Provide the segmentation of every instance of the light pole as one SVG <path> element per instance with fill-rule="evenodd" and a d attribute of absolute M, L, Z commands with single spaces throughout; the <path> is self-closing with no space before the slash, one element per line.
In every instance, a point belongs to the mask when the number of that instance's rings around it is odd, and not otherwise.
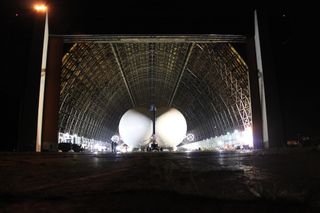
<path fill-rule="evenodd" d="M 38 107 L 37 126 L 36 147 L 36 152 L 41 152 L 42 133 L 43 113 L 44 98 L 45 86 L 46 70 L 47 58 L 48 44 L 49 36 L 48 15 L 48 8 L 46 4 L 35 4 L 33 7 L 36 12 L 40 13 L 45 14 L 45 23 L 43 41 L 43 49 L 42 53 L 41 72 L 40 83 L 39 96 Z"/>

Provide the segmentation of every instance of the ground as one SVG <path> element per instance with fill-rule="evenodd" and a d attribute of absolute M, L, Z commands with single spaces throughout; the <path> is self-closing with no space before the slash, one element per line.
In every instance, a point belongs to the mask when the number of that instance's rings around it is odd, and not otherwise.
<path fill-rule="evenodd" d="M 320 151 L 315 148 L 293 148 L 273 151 L 259 151 L 251 153 L 227 152 L 203 152 L 181 153 L 158 152 L 144 153 L 110 154 L 58 153 L 0 153 L 0 212 L 281 212 L 320 212 Z"/>

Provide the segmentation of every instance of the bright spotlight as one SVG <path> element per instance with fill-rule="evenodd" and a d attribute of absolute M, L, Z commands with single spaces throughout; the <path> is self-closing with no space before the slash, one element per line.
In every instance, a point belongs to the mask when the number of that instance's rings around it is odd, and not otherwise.
<path fill-rule="evenodd" d="M 188 134 L 187 134 L 186 138 L 189 142 L 194 141 L 194 134 L 190 133 Z"/>
<path fill-rule="evenodd" d="M 253 136 L 252 129 L 251 127 L 247 127 L 247 129 L 246 127 L 243 133 L 243 136 L 245 143 L 246 144 L 250 146 L 251 147 L 253 147 Z"/>
<path fill-rule="evenodd" d="M 114 143 L 118 143 L 120 141 L 120 137 L 118 135 L 114 135 L 111 137 L 111 141 L 116 142 Z"/>
<path fill-rule="evenodd" d="M 40 12 L 47 12 L 48 7 L 44 4 L 35 4 L 33 7 L 35 11 Z"/>

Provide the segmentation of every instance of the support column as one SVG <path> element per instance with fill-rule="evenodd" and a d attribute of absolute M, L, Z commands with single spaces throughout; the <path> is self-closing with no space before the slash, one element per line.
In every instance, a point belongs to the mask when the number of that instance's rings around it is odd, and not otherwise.
<path fill-rule="evenodd" d="M 248 37 L 250 38 L 247 38 L 246 46 L 247 52 L 247 64 L 249 68 L 249 74 L 250 96 L 251 100 L 252 120 L 253 144 L 255 149 L 260 149 L 264 148 L 263 141 L 262 117 L 259 89 L 258 76 L 258 70 L 257 68 L 256 57 L 254 40 L 252 37 Z"/>
<path fill-rule="evenodd" d="M 284 145 L 283 128 L 283 123 L 279 96 L 278 85 L 278 81 L 276 75 L 276 69 L 274 65 L 272 49 L 272 45 L 269 37 L 268 20 L 268 16 L 262 11 L 255 11 L 255 42 L 258 70 L 260 74 L 259 78 L 261 99 L 262 106 L 263 124 L 263 128 L 264 132 L 263 136 L 264 142 L 269 147 L 278 147 Z"/>
<path fill-rule="evenodd" d="M 49 37 L 49 44 L 47 64 L 47 68 L 45 88 L 44 103 L 43 121 L 42 132 L 42 151 L 57 151 L 58 137 L 58 130 L 59 110 L 60 88 L 60 81 L 62 64 L 63 50 L 63 38 Z"/>
<path fill-rule="evenodd" d="M 34 26 L 31 46 L 30 50 L 28 66 L 23 72 L 26 72 L 25 77 L 25 86 L 23 91 L 21 91 L 22 94 L 20 107 L 19 118 L 18 142 L 17 147 L 18 151 L 35 151 L 36 146 L 37 126 L 37 117 L 38 109 L 39 93 L 40 77 L 43 48 L 45 20 L 45 15 L 34 14 Z M 21 63 L 20 61 L 16 61 L 16 63 Z"/>

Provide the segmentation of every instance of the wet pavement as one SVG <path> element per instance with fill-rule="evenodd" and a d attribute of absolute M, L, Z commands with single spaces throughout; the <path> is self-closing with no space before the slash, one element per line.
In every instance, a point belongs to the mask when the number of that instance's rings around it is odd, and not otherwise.
<path fill-rule="evenodd" d="M 171 153 L 166 152 L 111 154 L 54 153 L 0 153 L 0 212 L 167 212 L 295 212 L 320 212 L 320 151 L 316 149 L 284 149 L 280 151 L 261 151 L 252 153 L 218 152 Z"/>

